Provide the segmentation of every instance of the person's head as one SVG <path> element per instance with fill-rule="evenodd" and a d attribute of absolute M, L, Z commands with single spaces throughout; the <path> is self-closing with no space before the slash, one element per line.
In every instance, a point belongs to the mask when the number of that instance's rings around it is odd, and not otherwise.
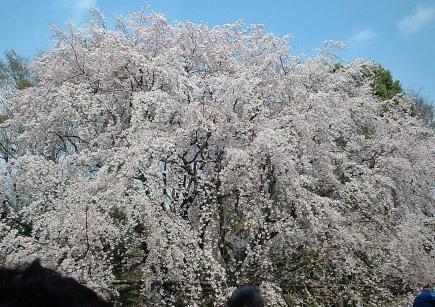
<path fill-rule="evenodd" d="M 262 292 L 260 288 L 255 286 L 244 286 L 233 291 L 232 296 L 228 299 L 227 304 L 228 307 L 264 307 L 264 301 L 262 296 Z"/>
<path fill-rule="evenodd" d="M 82 285 L 73 278 L 65 277 L 58 273 L 50 269 L 42 267 L 38 259 L 36 259 L 29 265 L 20 269 L 0 268 L 0 307 L 23 307 L 27 306 L 38 307 L 97 307 L 108 307 L 113 305 L 107 302 L 100 297 L 92 290 Z"/>
<path fill-rule="evenodd" d="M 413 307 L 435 307 L 435 292 L 433 291 L 433 287 L 429 284 L 428 284 L 423 287 L 423 291 L 415 298 L 413 303 Z"/>

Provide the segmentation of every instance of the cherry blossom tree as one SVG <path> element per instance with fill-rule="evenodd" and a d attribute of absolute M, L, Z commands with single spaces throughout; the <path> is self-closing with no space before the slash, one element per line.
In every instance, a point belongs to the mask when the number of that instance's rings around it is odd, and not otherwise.
<path fill-rule="evenodd" d="M 172 24 L 160 15 L 140 12 L 118 19 L 116 29 L 110 29 L 102 15 L 94 10 L 94 21 L 82 29 L 71 24 L 67 30 L 53 28 L 57 45 L 33 61 L 32 71 L 38 84 L 14 93 L 7 102 L 10 116 L 1 126 L 16 137 L 15 154 L 0 169 L 0 257 L 8 265 L 37 256 L 59 270 L 77 278 L 107 297 L 130 305 L 165 306 L 213 306 L 222 304 L 234 287 L 247 283 L 261 285 L 271 306 L 284 306 L 302 302 L 322 305 L 359 303 L 363 305 L 404 303 L 422 284 L 434 283 L 435 269 L 433 188 L 435 172 L 434 131 L 413 115 L 413 100 L 402 93 L 383 101 L 374 94 L 372 76 L 366 72 L 377 68 L 376 64 L 363 59 L 335 67 L 338 43 L 328 41 L 317 56 L 307 58 L 291 54 L 289 40 L 266 33 L 261 26 L 238 23 L 214 27 L 187 22 Z"/>

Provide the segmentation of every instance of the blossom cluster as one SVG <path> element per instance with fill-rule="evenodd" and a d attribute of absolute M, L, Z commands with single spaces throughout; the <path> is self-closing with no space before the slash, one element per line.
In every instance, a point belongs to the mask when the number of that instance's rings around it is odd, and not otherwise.
<path fill-rule="evenodd" d="M 288 40 L 265 32 L 261 26 L 238 23 L 213 27 L 188 22 L 171 24 L 162 15 L 139 12 L 117 20 L 116 28 L 111 30 L 95 10 L 94 19 L 86 28 L 53 29 L 57 42 L 56 47 L 40 55 L 31 65 L 37 85 L 14 93 L 8 101 L 9 119 L 0 127 L 14 137 L 12 158 L 0 166 L 0 259 L 9 265 L 37 256 L 57 269 L 78 279 L 108 298 L 148 306 L 198 306 L 222 304 L 232 288 L 246 283 L 262 285 L 274 307 L 302 303 L 331 304 L 339 302 L 356 302 L 369 305 L 394 302 L 405 299 L 423 283 L 434 283 L 434 232 L 433 184 L 435 176 L 435 133 L 412 114 L 412 100 L 403 93 L 383 102 L 373 93 L 372 80 L 363 72 L 376 68 L 376 64 L 365 60 L 354 61 L 336 69 L 335 43 L 329 41 L 317 56 L 307 58 L 292 54 Z"/>

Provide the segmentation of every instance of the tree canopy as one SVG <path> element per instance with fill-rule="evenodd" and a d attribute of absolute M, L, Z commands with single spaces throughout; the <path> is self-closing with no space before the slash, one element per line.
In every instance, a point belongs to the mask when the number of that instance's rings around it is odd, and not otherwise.
<path fill-rule="evenodd" d="M 336 68 L 335 42 L 328 42 L 317 56 L 306 58 L 292 54 L 288 41 L 265 32 L 261 26 L 238 23 L 214 27 L 186 22 L 173 25 L 160 15 L 139 12 L 118 20 L 116 29 L 109 29 L 101 15 L 83 29 L 70 25 L 68 30 L 53 28 L 57 41 L 56 47 L 36 58 L 30 65 L 37 84 L 19 91 L 12 91 L 7 102 L 9 117 L 1 126 L 15 137 L 14 156 L 0 167 L 0 255 L 6 263 L 17 263 L 37 254 L 61 271 L 79 279 L 106 297 L 131 305 L 168 306 L 220 306 L 236 286 L 249 283 L 262 286 L 270 307 L 303 303 L 318 304 L 404 305 L 421 285 L 434 282 L 434 235 L 433 181 L 435 176 L 434 131 L 413 114 L 414 99 L 401 92 L 399 83 L 392 81 L 391 74 L 372 62 L 360 60 Z"/>
<path fill-rule="evenodd" d="M 392 99 L 396 94 L 404 92 L 401 86 L 400 81 L 394 80 L 390 71 L 380 66 L 373 70 L 374 75 L 373 86 L 375 95 L 381 98 L 379 99 L 385 100 Z"/>
<path fill-rule="evenodd" d="M 0 62 L 0 86 L 4 87 L 9 85 L 14 87 L 19 90 L 27 88 L 32 86 L 33 82 L 27 61 L 22 57 L 17 54 L 14 50 L 9 50 L 5 52 L 5 60 Z"/>

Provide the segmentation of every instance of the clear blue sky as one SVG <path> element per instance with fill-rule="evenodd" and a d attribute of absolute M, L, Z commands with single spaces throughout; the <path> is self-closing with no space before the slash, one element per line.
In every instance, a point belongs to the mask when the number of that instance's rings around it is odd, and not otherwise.
<path fill-rule="evenodd" d="M 266 30 L 280 36 L 290 33 L 294 33 L 293 46 L 293 53 L 313 54 L 315 49 L 321 47 L 324 40 L 342 40 L 348 42 L 348 46 L 341 54 L 346 61 L 361 57 L 370 58 L 391 70 L 395 78 L 401 80 L 405 88 L 413 88 L 431 101 L 435 102 L 435 0 L 311 0 L 271 0 L 267 1 L 249 0 L 150 0 L 151 9 L 162 13 L 171 21 L 178 20 L 182 21 L 205 22 L 211 26 L 231 22 L 242 19 L 247 23 L 264 23 Z M 146 2 L 139 0 L 0 0 L 0 50 L 14 48 L 18 53 L 30 57 L 35 55 L 37 49 L 48 49 L 51 45 L 48 27 L 50 23 L 63 27 L 70 20 L 79 23 L 87 21 L 87 9 L 95 4 L 108 18 L 141 9 Z"/>

